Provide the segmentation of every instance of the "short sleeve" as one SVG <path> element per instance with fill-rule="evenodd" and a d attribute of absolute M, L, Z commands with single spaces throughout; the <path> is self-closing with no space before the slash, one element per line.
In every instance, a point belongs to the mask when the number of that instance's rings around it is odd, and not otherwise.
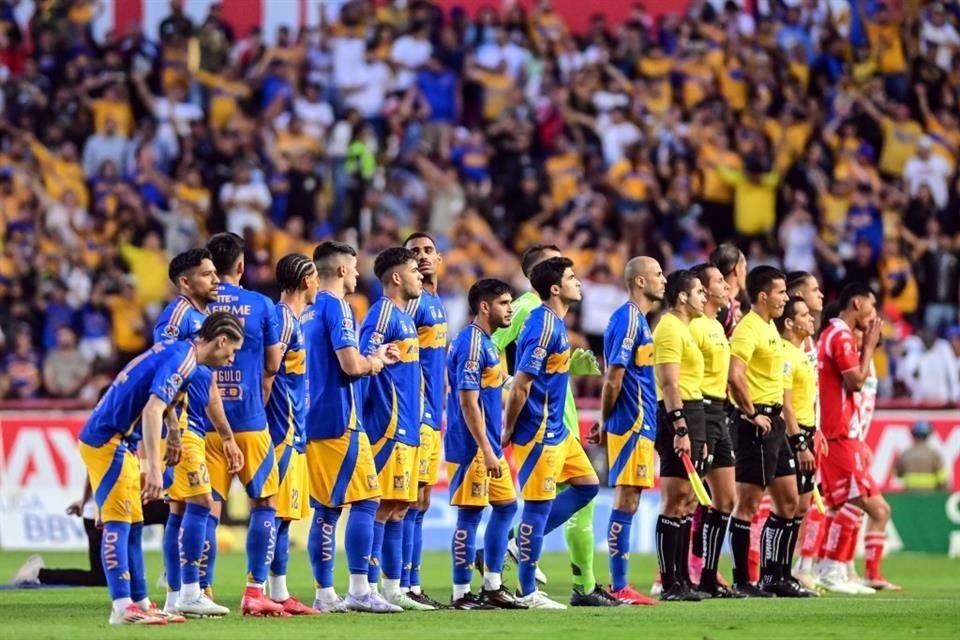
<path fill-rule="evenodd" d="M 731 338 L 731 355 L 745 363 L 749 363 L 757 346 L 757 337 L 756 332 L 752 331 L 747 324 L 741 323 L 735 329 Z"/>
<path fill-rule="evenodd" d="M 483 365 L 483 351 L 479 332 L 471 329 L 472 333 L 466 354 L 458 353 L 455 361 L 458 365 L 456 381 L 458 390 L 463 391 L 480 390 Z M 463 347 L 458 346 L 461 352 Z"/>
<path fill-rule="evenodd" d="M 359 345 L 362 354 L 366 356 L 372 355 L 380 346 L 390 341 L 388 338 L 391 316 L 390 308 L 392 304 L 385 304 L 381 302 L 368 312 L 360 331 Z"/>
<path fill-rule="evenodd" d="M 262 299 L 263 303 L 263 324 L 262 329 L 263 343 L 266 348 L 280 343 L 280 324 L 276 315 L 270 307 L 270 304 L 265 297 Z"/>
<path fill-rule="evenodd" d="M 860 362 L 860 357 L 851 331 L 840 331 L 832 340 L 830 346 L 830 355 L 836 365 L 838 371 L 841 373 L 859 368 Z"/>
<path fill-rule="evenodd" d="M 617 366 L 626 368 L 631 360 L 636 341 L 636 327 L 631 331 L 631 321 L 625 322 L 622 314 L 612 318 L 604 335 L 604 345 L 605 357 L 608 366 Z"/>
<path fill-rule="evenodd" d="M 544 313 L 537 316 L 532 316 L 524 326 L 517 341 L 516 364 L 517 372 L 522 371 L 536 377 L 542 372 L 547 359 L 549 347 L 553 336 L 552 317 Z"/>
<path fill-rule="evenodd" d="M 177 396 L 194 374 L 197 368 L 197 358 L 193 347 L 171 353 L 155 372 L 150 391 L 151 395 L 155 395 L 169 406 L 173 403 Z"/>
<path fill-rule="evenodd" d="M 337 304 L 328 304 L 321 320 L 327 324 L 327 331 L 331 337 L 333 349 L 338 350 L 351 347 L 359 349 L 353 315 L 348 303 L 344 300 L 339 300 Z"/>
<path fill-rule="evenodd" d="M 782 381 L 784 390 L 792 390 L 793 388 L 794 378 L 796 371 L 797 364 L 793 355 L 788 353 L 784 360 Z"/>
<path fill-rule="evenodd" d="M 673 326 L 665 326 L 662 319 L 654 338 L 654 365 L 669 364 L 680 364 L 682 359 L 683 349 L 683 341 L 680 332 Z"/>

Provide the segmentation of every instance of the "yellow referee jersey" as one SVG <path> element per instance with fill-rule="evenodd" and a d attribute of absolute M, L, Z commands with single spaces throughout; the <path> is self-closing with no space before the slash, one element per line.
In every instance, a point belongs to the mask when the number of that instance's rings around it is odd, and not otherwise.
<path fill-rule="evenodd" d="M 679 386 L 682 401 L 701 400 L 703 396 L 701 389 L 704 376 L 704 358 L 692 335 L 689 327 L 673 313 L 666 313 L 660 319 L 653 333 L 654 351 L 654 364 L 680 364 Z M 658 400 L 663 400 L 663 382 L 658 374 L 656 382 Z"/>
<path fill-rule="evenodd" d="M 772 320 L 767 322 L 751 310 L 744 316 L 736 327 L 731 338 L 731 355 L 746 363 L 746 374 L 748 389 L 752 403 L 769 405 L 782 404 L 783 396 L 783 384 L 784 350 L 782 341 Z"/>
<path fill-rule="evenodd" d="M 702 353 L 704 364 L 704 373 L 701 388 L 703 395 L 719 399 L 726 398 L 730 356 L 730 345 L 722 324 L 714 317 L 701 316 L 691 321 L 689 329 L 694 341 Z"/>
<path fill-rule="evenodd" d="M 805 427 L 811 428 L 815 427 L 816 417 L 815 405 L 816 401 L 816 387 L 818 373 L 816 367 L 801 349 L 786 340 L 782 340 L 784 350 L 783 389 L 792 391 L 792 407 L 798 423 Z"/>

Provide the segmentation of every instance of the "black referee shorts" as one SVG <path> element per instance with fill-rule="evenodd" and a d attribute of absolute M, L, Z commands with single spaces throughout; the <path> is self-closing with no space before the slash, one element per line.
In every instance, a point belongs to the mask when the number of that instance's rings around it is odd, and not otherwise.
<path fill-rule="evenodd" d="M 673 445 L 675 429 L 667 414 L 664 404 L 660 402 L 658 406 L 658 428 L 655 444 L 660 460 L 660 477 L 687 478 L 687 472 L 680 456 L 676 454 Z M 683 409 L 685 414 L 687 427 L 691 445 L 691 460 L 700 475 L 703 475 L 703 467 L 705 460 L 702 454 L 707 435 L 704 408 L 704 403 L 700 400 L 683 401 Z"/>
<path fill-rule="evenodd" d="M 734 467 L 735 463 L 733 445 L 731 439 L 726 406 L 723 399 L 708 398 L 704 397 L 704 408 L 706 428 L 707 457 L 704 463 L 704 468 L 706 473 L 714 469 Z"/>
<path fill-rule="evenodd" d="M 768 405 L 754 405 L 757 410 L 771 418 L 773 428 L 766 434 L 762 434 L 757 426 L 738 411 L 732 428 L 735 433 L 736 449 L 735 474 L 737 482 L 757 485 L 763 487 L 770 485 L 780 469 L 780 455 L 786 444 L 785 431 L 785 423 L 781 414 L 781 407 Z"/>
<path fill-rule="evenodd" d="M 801 495 L 812 493 L 815 485 L 815 470 L 808 473 L 805 473 L 800 470 L 798 459 L 797 464 L 797 477 L 798 493 Z M 810 447 L 812 448 L 814 443 L 815 427 L 800 426 L 806 437 Z"/>

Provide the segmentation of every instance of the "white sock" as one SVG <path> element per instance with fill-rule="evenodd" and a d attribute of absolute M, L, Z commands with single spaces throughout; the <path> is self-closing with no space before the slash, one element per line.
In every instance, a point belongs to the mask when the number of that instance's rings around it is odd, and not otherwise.
<path fill-rule="evenodd" d="M 411 585 L 409 590 L 413 593 L 417 595 L 421 595 L 422 593 L 422 589 L 420 585 Z"/>
<path fill-rule="evenodd" d="M 180 595 L 182 601 L 192 601 L 200 598 L 201 594 L 199 583 L 194 583 L 190 584 L 182 584 Z"/>
<path fill-rule="evenodd" d="M 384 578 L 382 582 L 383 582 L 383 592 L 385 596 L 390 596 L 402 593 L 401 592 L 400 583 L 400 579 L 388 579 Z"/>
<path fill-rule="evenodd" d="M 151 603 L 148 597 L 144 599 L 135 603 L 144 611 L 149 611 Z"/>
<path fill-rule="evenodd" d="M 349 579 L 349 586 L 348 593 L 356 597 L 362 597 L 368 595 L 370 592 L 370 586 L 367 577 L 367 573 L 361 574 L 350 574 Z"/>
<path fill-rule="evenodd" d="M 246 585 L 247 588 L 253 588 L 259 590 L 262 594 L 264 587 L 264 585 L 260 583 L 251 582 L 247 582 Z"/>
<path fill-rule="evenodd" d="M 270 574 L 268 577 L 269 590 L 271 599 L 277 602 L 283 602 L 290 598 L 286 582 L 286 575 L 277 576 Z"/>
<path fill-rule="evenodd" d="M 368 583 L 368 587 L 370 592 L 374 594 L 378 594 L 379 592 L 377 583 Z"/>
<path fill-rule="evenodd" d="M 471 585 L 469 584 L 460 585 L 454 584 L 453 587 L 453 599 L 458 600 L 466 595 L 470 593 Z"/>
<path fill-rule="evenodd" d="M 339 599 L 334 587 L 317 587 L 315 590 L 315 599 L 326 604 L 335 604 Z"/>
<path fill-rule="evenodd" d="M 490 591 L 495 591 L 500 589 L 502 585 L 501 572 L 485 572 L 483 576 L 483 589 Z"/>
<path fill-rule="evenodd" d="M 175 591 L 167 591 L 165 605 L 164 609 L 172 609 L 176 607 L 178 600 L 180 596 L 180 593 Z"/>
<path fill-rule="evenodd" d="M 113 600 L 113 608 L 115 612 L 123 614 L 127 608 L 133 603 L 132 599 L 128 597 L 124 597 Z"/>

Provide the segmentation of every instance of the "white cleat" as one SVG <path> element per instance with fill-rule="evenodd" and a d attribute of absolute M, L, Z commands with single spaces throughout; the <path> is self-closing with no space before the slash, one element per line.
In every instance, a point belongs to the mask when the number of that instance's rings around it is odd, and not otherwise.
<path fill-rule="evenodd" d="M 11 584 L 17 586 L 39 585 L 39 571 L 47 566 L 40 555 L 31 555 L 18 570 L 11 580 Z"/>
<path fill-rule="evenodd" d="M 813 573 L 805 570 L 800 570 L 793 574 L 795 578 L 804 589 L 813 592 L 818 592 L 819 582 Z"/>
<path fill-rule="evenodd" d="M 515 539 L 509 539 L 507 546 L 507 559 L 511 561 L 515 565 L 519 566 L 519 562 L 520 554 L 518 546 Z M 545 585 L 548 583 L 547 578 L 538 565 L 535 569 L 535 580 L 538 584 Z"/>
<path fill-rule="evenodd" d="M 383 598 L 389 603 L 406 611 L 435 611 L 435 607 L 415 601 L 401 591 L 391 593 L 384 593 Z"/>
<path fill-rule="evenodd" d="M 178 600 L 176 607 L 176 611 L 188 617 L 211 618 L 224 617 L 230 613 L 229 608 L 217 604 L 204 594 L 202 593 L 198 598 L 187 600 L 182 599 Z"/>
<path fill-rule="evenodd" d="M 313 605 L 314 609 L 321 613 L 345 613 L 351 611 L 345 599 L 339 596 L 334 602 L 328 602 L 322 601 L 318 598 L 314 600 Z"/>
<path fill-rule="evenodd" d="M 526 596 L 516 596 L 516 603 L 530 609 L 564 610 L 568 608 L 565 605 L 550 599 L 545 592 L 537 590 Z"/>
<path fill-rule="evenodd" d="M 822 568 L 822 571 L 819 577 L 820 584 L 831 593 L 851 595 L 863 595 L 862 587 L 848 580 L 844 567 L 836 563 L 825 563 Z"/>

